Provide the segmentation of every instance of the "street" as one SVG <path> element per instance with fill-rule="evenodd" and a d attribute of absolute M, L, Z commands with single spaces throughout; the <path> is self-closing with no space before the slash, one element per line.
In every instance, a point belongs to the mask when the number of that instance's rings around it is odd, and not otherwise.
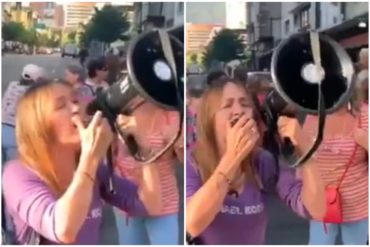
<path fill-rule="evenodd" d="M 42 67 L 47 71 L 49 77 L 54 78 L 62 78 L 64 75 L 64 70 L 68 65 L 75 64 L 79 64 L 78 59 L 74 59 L 69 57 L 62 58 L 60 54 L 44 55 L 35 55 L 27 56 L 29 55 L 9 54 L 3 54 L 2 59 L 2 94 L 5 91 L 7 86 L 10 81 L 19 80 L 23 67 L 28 64 L 32 63 Z"/>

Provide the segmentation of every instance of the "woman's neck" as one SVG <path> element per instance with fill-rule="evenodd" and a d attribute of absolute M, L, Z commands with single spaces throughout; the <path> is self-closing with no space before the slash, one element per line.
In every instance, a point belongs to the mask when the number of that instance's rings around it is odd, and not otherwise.
<path fill-rule="evenodd" d="M 51 157 L 52 161 L 55 166 L 55 173 L 56 171 L 58 181 L 62 187 L 63 188 L 69 187 L 68 186 L 72 180 L 74 172 L 77 166 L 76 156 L 76 152 L 73 148 L 69 147 L 55 146 L 53 147 L 51 153 Z"/>

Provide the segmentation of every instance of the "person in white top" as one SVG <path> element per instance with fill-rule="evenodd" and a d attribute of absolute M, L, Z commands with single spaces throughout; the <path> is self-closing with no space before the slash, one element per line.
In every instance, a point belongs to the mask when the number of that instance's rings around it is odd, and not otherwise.
<path fill-rule="evenodd" d="M 94 92 L 96 92 L 97 88 L 106 88 L 110 85 L 106 82 L 108 74 L 108 70 L 107 68 L 105 59 L 103 57 L 98 59 L 94 59 L 90 61 L 89 62 L 87 66 L 88 73 L 88 77 L 85 82 L 85 84 L 91 87 Z"/>
<path fill-rule="evenodd" d="M 17 151 L 15 133 L 15 120 L 16 110 L 17 104 L 19 100 L 30 86 L 34 83 L 46 77 L 46 72 L 43 68 L 33 64 L 28 64 L 22 69 L 21 77 L 19 81 L 14 81 L 10 82 L 6 90 L 2 99 L 2 156 L 3 156 L 2 160 L 5 161 L 13 158 L 17 155 Z"/>

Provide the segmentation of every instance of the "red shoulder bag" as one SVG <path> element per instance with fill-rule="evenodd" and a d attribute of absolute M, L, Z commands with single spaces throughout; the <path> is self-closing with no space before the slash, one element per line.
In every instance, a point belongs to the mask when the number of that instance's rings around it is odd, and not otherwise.
<path fill-rule="evenodd" d="M 353 161 L 356 154 L 358 148 L 358 144 L 356 142 L 356 145 L 352 154 L 349 160 L 345 170 L 340 179 L 337 185 L 327 185 L 325 189 L 326 203 L 326 213 L 323 219 L 324 224 L 325 232 L 327 232 L 326 225 L 326 223 L 333 223 L 338 224 L 343 223 L 342 206 L 341 199 L 341 195 L 339 190 L 342 183 L 346 174 L 351 166 L 353 165 Z M 361 126 L 361 117 L 360 115 L 359 126 Z"/>

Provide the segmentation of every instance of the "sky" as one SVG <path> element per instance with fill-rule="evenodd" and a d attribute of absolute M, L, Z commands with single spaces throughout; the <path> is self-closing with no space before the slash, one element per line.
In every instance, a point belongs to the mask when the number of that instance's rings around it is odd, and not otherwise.
<path fill-rule="evenodd" d="M 186 5 L 186 22 L 190 23 L 199 24 L 218 24 L 225 25 L 226 18 L 225 7 L 225 2 L 187 2 Z"/>

